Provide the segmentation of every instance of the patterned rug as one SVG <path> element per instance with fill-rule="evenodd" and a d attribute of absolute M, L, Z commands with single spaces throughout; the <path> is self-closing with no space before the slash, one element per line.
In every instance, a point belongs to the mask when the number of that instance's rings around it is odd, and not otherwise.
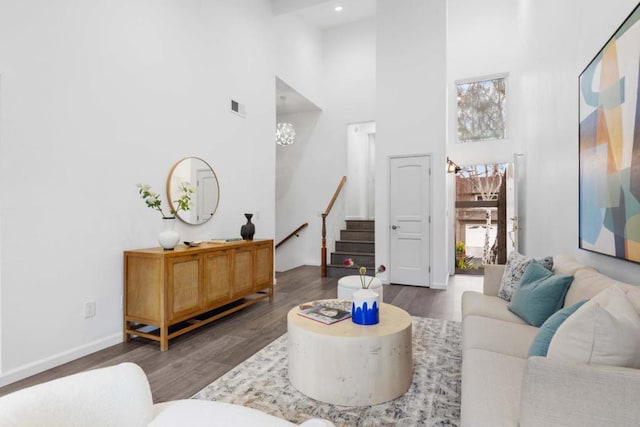
<path fill-rule="evenodd" d="M 251 407 L 296 423 L 301 423 L 310 418 L 316 417 L 330 420 L 338 426 L 459 426 L 460 412 L 461 350 L 461 325 L 457 322 L 426 318 L 413 317 L 414 375 L 412 385 L 406 394 L 392 401 L 377 405 L 362 407 L 347 407 L 323 403 L 307 397 L 291 386 L 288 379 L 287 334 L 283 335 L 242 363 L 197 393 L 193 398 L 226 402 Z"/>

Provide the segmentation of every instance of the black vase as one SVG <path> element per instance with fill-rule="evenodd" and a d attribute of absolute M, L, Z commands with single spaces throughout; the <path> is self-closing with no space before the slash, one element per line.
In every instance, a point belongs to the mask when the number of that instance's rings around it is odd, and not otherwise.
<path fill-rule="evenodd" d="M 241 235 L 244 241 L 245 240 L 253 240 L 253 237 L 255 233 L 255 226 L 251 221 L 253 214 L 249 213 L 244 214 L 247 219 L 247 223 L 242 226 L 241 229 Z"/>

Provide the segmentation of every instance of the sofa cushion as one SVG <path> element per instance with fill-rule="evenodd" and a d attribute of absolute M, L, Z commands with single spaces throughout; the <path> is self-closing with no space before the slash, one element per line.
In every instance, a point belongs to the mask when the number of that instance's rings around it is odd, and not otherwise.
<path fill-rule="evenodd" d="M 533 259 L 525 256 L 513 250 L 509 255 L 501 281 L 498 296 L 506 301 L 510 301 L 514 292 L 518 285 L 523 274 Z M 541 265 L 549 270 L 551 270 L 553 266 L 553 258 L 551 257 L 542 258 L 536 259 Z"/>
<path fill-rule="evenodd" d="M 571 306 L 563 308 L 555 313 L 544 322 L 538 331 L 531 344 L 528 354 L 530 356 L 546 356 L 547 354 L 550 343 L 557 330 L 564 321 L 587 301 L 585 300 L 577 303 Z"/>
<path fill-rule="evenodd" d="M 154 405 L 155 418 L 147 427 L 174 427 L 178 426 L 199 427 L 225 427 L 229 426 L 242 427 L 246 426 L 287 427 L 295 426 L 296 424 L 255 409 L 239 405 L 222 402 L 193 399 L 185 399 L 161 403 Z M 336 427 L 332 422 L 316 418 L 312 418 L 299 425 L 305 427 Z"/>
<path fill-rule="evenodd" d="M 612 286 L 616 285 L 626 293 L 637 312 L 640 312 L 640 287 L 621 282 L 613 279 L 603 274 L 592 268 L 585 268 L 577 271 L 574 276 L 574 280 L 565 298 L 565 306 L 571 305 L 581 300 L 590 299 L 602 291 Z"/>
<path fill-rule="evenodd" d="M 461 414 L 461 427 L 490 427 L 517 426 L 518 422 L 521 390 L 523 377 L 527 359 L 507 355 L 479 349 L 471 349 L 464 353 L 462 367 Z"/>
<path fill-rule="evenodd" d="M 501 353 L 515 357 L 526 358 L 532 341 L 538 332 L 538 328 L 528 325 L 472 315 L 465 318 L 463 322 L 463 333 L 462 337 L 463 347 L 463 356 L 469 349 L 481 349 Z"/>
<path fill-rule="evenodd" d="M 507 309 L 508 302 L 496 296 L 490 296 L 482 294 L 478 292 L 470 291 L 465 291 L 462 296 L 462 319 L 469 315 L 475 315 L 507 321 L 520 324 L 526 324 L 526 322 Z"/>
<path fill-rule="evenodd" d="M 156 416 L 148 427 L 168 427 L 181 426 L 198 427 L 231 426 L 255 426 L 288 427 L 295 425 L 287 421 L 248 407 L 220 402 L 190 399 L 188 400 L 178 400 L 155 405 Z"/>
<path fill-rule="evenodd" d="M 486 295 L 494 296 L 498 296 L 500 285 L 504 272 L 505 268 L 505 264 L 485 264 L 483 272 L 483 284 L 482 293 Z"/>
<path fill-rule="evenodd" d="M 565 275 L 573 275 L 579 270 L 583 268 L 592 268 L 590 267 L 586 267 L 582 264 L 577 261 L 572 255 L 566 254 L 560 254 L 553 257 L 553 266 L 552 270 L 554 274 Z"/>
<path fill-rule="evenodd" d="M 640 388 L 640 370 L 620 367 L 588 365 L 579 363 L 563 362 L 542 357 L 531 357 L 527 361 L 522 390 L 519 427 L 561 426 L 566 427 L 600 427 L 604 426 L 627 427 L 638 427 L 640 418 L 640 406 L 637 402 Z"/>
<path fill-rule="evenodd" d="M 84 427 L 89 425 L 93 427 L 111 427 L 115 426 L 146 427 L 153 417 L 153 405 L 151 391 L 145 374 L 139 366 L 132 363 L 123 363 L 118 365 L 82 372 L 43 383 L 11 393 L 0 398 L 0 427 Z"/>
<path fill-rule="evenodd" d="M 507 308 L 513 312 L 530 324 L 539 327 L 554 313 L 560 309 L 563 305 L 566 293 L 573 280 L 573 276 L 567 276 L 555 275 L 550 271 L 535 261 L 529 264 Z"/>
<path fill-rule="evenodd" d="M 560 326 L 552 339 L 547 356 L 552 359 L 569 360 L 581 363 L 587 363 L 640 368 L 640 317 L 622 290 L 617 286 L 613 286 L 602 292 L 581 307 Z"/>

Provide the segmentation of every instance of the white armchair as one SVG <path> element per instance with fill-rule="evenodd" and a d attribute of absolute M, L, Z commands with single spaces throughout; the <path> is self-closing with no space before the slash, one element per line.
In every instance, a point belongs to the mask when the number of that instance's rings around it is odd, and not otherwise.
<path fill-rule="evenodd" d="M 20 390 L 0 398 L 0 427 L 7 427 L 154 427 L 177 426 L 202 427 L 225 426 L 264 426 L 283 427 L 296 425 L 287 421 L 250 408 L 224 403 L 190 399 L 167 402 L 154 405 L 147 377 L 140 367 L 132 363 L 124 363 L 114 366 L 83 372 Z M 330 421 L 311 419 L 300 425 L 307 427 L 336 427 Z"/>

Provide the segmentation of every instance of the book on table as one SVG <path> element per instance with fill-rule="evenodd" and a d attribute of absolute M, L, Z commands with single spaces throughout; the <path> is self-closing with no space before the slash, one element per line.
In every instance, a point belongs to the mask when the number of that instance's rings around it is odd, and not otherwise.
<path fill-rule="evenodd" d="M 214 243 L 226 243 L 242 241 L 244 239 L 240 238 L 234 238 L 216 238 L 209 240 L 209 242 Z"/>
<path fill-rule="evenodd" d="M 304 317 L 326 324 L 332 324 L 346 319 L 351 317 L 351 311 L 339 306 L 335 304 L 329 304 L 319 303 L 307 308 L 302 309 L 298 314 Z"/>

